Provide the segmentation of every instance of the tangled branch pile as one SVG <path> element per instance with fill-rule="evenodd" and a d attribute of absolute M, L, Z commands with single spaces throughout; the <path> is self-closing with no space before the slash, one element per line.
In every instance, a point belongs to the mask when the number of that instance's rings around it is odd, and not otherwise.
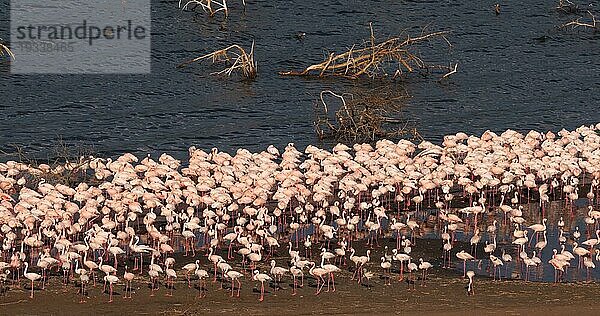
<path fill-rule="evenodd" d="M 13 59 L 14 61 L 15 57 L 11 50 L 6 46 L 1 43 L 0 44 L 0 57 L 7 55 L 12 61 Z"/>
<path fill-rule="evenodd" d="M 224 73 L 228 76 L 235 72 L 239 72 L 244 79 L 254 79 L 257 74 L 257 65 L 254 56 L 254 42 L 252 42 L 251 50 L 248 54 L 241 46 L 235 44 L 228 47 L 193 59 L 182 63 L 178 67 L 180 68 L 201 60 L 211 59 L 213 64 L 216 63 L 223 63 L 228 64 L 226 68 L 220 71 L 211 73 L 219 75 Z"/>
<path fill-rule="evenodd" d="M 315 103 L 315 129 L 320 139 L 333 139 L 344 142 L 370 142 L 381 138 L 394 139 L 410 136 L 414 139 L 421 138 L 415 128 L 411 128 L 408 121 L 401 118 L 403 105 L 402 100 L 409 98 L 406 93 L 394 95 L 389 89 L 383 88 L 366 93 L 354 95 L 345 94 L 341 96 L 329 90 L 320 92 L 320 100 Z M 325 101 L 325 95 L 330 95 L 341 100 L 341 105 L 334 111 Z"/>
<path fill-rule="evenodd" d="M 331 53 L 322 63 L 312 65 L 301 71 L 292 71 L 280 72 L 280 75 L 293 76 L 307 76 L 316 75 L 320 77 L 327 76 L 336 76 L 355 79 L 365 76 L 372 78 L 383 77 L 391 75 L 397 77 L 405 72 L 422 71 L 428 72 L 432 69 L 444 69 L 450 72 L 456 66 L 429 65 L 413 51 L 414 46 L 434 39 L 443 39 L 447 45 L 452 47 L 446 36 L 449 32 L 443 31 L 428 33 L 423 32 L 418 36 L 394 37 L 380 43 L 376 43 L 372 27 L 370 41 L 365 41 L 358 49 L 356 44 L 349 50 L 340 54 Z"/>
<path fill-rule="evenodd" d="M 227 17 L 229 12 L 226 0 L 222 0 L 221 2 L 214 0 L 188 0 L 182 8 L 183 0 L 179 0 L 179 7 L 183 10 L 195 11 L 199 6 L 212 17 L 218 12 L 222 10 Z M 245 0 L 241 0 L 245 10 L 246 5 Z"/>
<path fill-rule="evenodd" d="M 68 145 L 61 140 L 52 148 L 52 159 L 42 162 L 27 154 L 24 148 L 14 144 L 14 152 L 8 153 L 0 150 L 0 157 L 3 156 L 34 167 L 38 170 L 30 170 L 21 181 L 29 183 L 37 183 L 43 179 L 46 183 L 55 184 L 60 183 L 65 185 L 72 186 L 82 182 L 96 183 L 96 179 L 94 179 L 94 175 L 86 172 L 89 163 L 93 158 L 93 149 L 91 148 L 79 145 Z"/>

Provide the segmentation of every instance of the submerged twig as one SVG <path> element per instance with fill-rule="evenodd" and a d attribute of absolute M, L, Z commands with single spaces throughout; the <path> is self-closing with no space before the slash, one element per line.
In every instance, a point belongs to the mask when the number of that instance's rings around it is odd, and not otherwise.
<path fill-rule="evenodd" d="M 246 79 L 254 79 L 257 74 L 257 65 L 254 56 L 254 42 L 253 40 L 250 52 L 248 53 L 240 46 L 236 44 L 190 60 L 182 63 L 177 66 L 180 68 L 195 62 L 207 59 L 211 59 L 213 63 L 225 62 L 230 65 L 221 71 L 210 73 L 213 74 L 225 74 L 229 77 L 235 71 L 240 72 L 242 77 Z"/>

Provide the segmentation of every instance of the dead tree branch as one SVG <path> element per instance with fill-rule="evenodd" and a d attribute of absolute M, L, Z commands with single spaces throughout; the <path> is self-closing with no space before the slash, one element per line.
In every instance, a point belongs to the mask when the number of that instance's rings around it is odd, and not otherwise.
<path fill-rule="evenodd" d="M 332 53 L 328 55 L 327 59 L 320 63 L 311 65 L 302 71 L 290 71 L 280 72 L 280 75 L 289 76 L 316 76 L 320 77 L 333 76 L 355 79 L 365 76 L 372 78 L 385 77 L 392 73 L 394 77 L 404 73 L 418 70 L 427 72 L 433 69 L 444 69 L 451 71 L 450 67 L 438 65 L 429 65 L 419 56 L 413 52 L 413 47 L 436 38 L 444 40 L 447 45 L 452 46 L 446 37 L 450 32 L 444 31 L 427 33 L 423 32 L 420 36 L 412 37 L 408 35 L 404 37 L 394 37 L 380 43 L 376 43 L 374 32 L 371 26 L 370 33 L 370 39 L 361 45 L 354 45 L 346 52 L 339 54 Z"/>
<path fill-rule="evenodd" d="M 0 44 L 0 57 L 7 55 L 11 60 L 14 60 L 15 58 L 14 54 L 12 52 L 8 47 L 1 43 Z"/>
<path fill-rule="evenodd" d="M 183 2 L 186 0 L 179 0 L 179 8 L 185 11 L 187 10 L 191 11 L 195 11 L 196 8 L 200 7 L 212 17 L 219 11 L 223 11 L 227 18 L 229 11 L 227 4 L 227 0 L 221 0 L 221 2 L 214 0 L 187 0 L 184 5 Z M 246 5 L 245 0 L 241 0 L 245 11 Z"/>
<path fill-rule="evenodd" d="M 403 101 L 409 97 L 406 93 L 397 94 L 391 89 L 384 87 L 379 89 L 356 94 L 345 94 L 341 95 L 329 90 L 321 91 L 319 101 L 315 102 L 315 131 L 320 139 L 333 139 L 337 141 L 354 142 L 371 142 L 381 138 L 393 139 L 409 136 L 416 138 L 420 137 L 416 129 L 410 127 L 408 120 L 402 118 Z M 335 108 L 326 102 L 326 96 L 332 96 L 342 103 Z"/>
<path fill-rule="evenodd" d="M 558 4 L 555 8 L 558 12 L 566 14 L 576 14 L 580 13 L 580 10 L 578 5 L 568 0 L 559 0 Z"/>
<path fill-rule="evenodd" d="M 450 71 L 443 75 L 440 79 L 440 81 L 456 73 L 457 71 L 458 63 L 454 63 L 456 64 L 454 66 L 450 65 L 449 69 L 451 69 Z"/>
<path fill-rule="evenodd" d="M 582 27 L 586 29 L 588 28 L 596 30 L 600 30 L 600 24 L 596 24 L 598 22 L 596 18 L 590 11 L 586 11 L 591 21 L 587 22 L 581 20 L 585 17 L 580 17 L 576 19 L 564 24 L 559 27 L 561 28 L 565 28 L 570 27 L 573 29 L 580 27 Z"/>
<path fill-rule="evenodd" d="M 184 67 L 192 63 L 208 59 L 212 60 L 212 64 L 219 63 L 226 63 L 228 66 L 221 71 L 210 73 L 218 75 L 224 74 L 228 76 L 235 72 L 239 72 L 244 79 L 254 79 L 257 74 L 257 65 L 254 56 L 254 42 L 252 42 L 251 50 L 248 54 L 241 46 L 235 44 L 223 49 L 189 60 L 178 65 L 178 68 Z"/>

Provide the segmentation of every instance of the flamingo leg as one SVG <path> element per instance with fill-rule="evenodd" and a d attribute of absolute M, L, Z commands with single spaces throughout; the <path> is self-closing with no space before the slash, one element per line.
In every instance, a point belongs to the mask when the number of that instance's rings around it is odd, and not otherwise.
<path fill-rule="evenodd" d="M 332 292 L 335 292 L 336 291 L 335 286 L 335 282 L 334 275 L 335 274 L 331 273 L 332 282 L 332 286 L 333 288 Z"/>
<path fill-rule="evenodd" d="M 260 301 L 262 302 L 264 299 L 264 282 L 261 281 L 261 296 L 259 300 Z"/>

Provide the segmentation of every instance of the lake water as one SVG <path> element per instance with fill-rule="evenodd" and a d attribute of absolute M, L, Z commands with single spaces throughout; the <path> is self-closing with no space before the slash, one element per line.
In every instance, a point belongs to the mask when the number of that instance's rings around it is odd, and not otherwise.
<path fill-rule="evenodd" d="M 556 27 L 574 17 L 556 13 L 553 2 L 526 0 L 502 4 L 500 16 L 494 14 L 491 2 L 447 1 L 249 1 L 245 14 L 237 2 L 230 1 L 230 15 L 226 21 L 220 14 L 213 18 L 179 10 L 176 1 L 152 1 L 152 75 L 11 75 L 7 63 L 0 64 L 0 151 L 14 151 L 13 145 L 23 146 L 30 155 L 46 158 L 61 139 L 69 145 L 89 146 L 102 155 L 114 155 L 125 152 L 141 154 L 167 152 L 182 158 L 190 145 L 208 149 L 214 146 L 231 152 L 240 147 L 256 151 L 273 144 L 280 148 L 291 141 L 301 148 L 309 144 L 320 144 L 313 130 L 313 104 L 321 90 L 331 89 L 338 92 L 361 92 L 386 84 L 391 89 L 405 89 L 412 97 L 407 101 L 405 117 L 415 123 L 420 133 L 428 140 L 439 141 L 443 135 L 460 131 L 478 134 L 486 130 L 500 131 L 510 128 L 522 131 L 570 128 L 600 122 L 600 34 L 587 31 L 560 31 Z M 397 82 L 333 80 L 281 77 L 276 72 L 286 70 L 300 70 L 312 63 L 321 61 L 328 51 L 340 52 L 369 37 L 368 24 L 373 21 L 377 38 L 382 39 L 405 31 L 416 35 L 424 25 L 430 24 L 430 30 L 450 30 L 453 49 L 422 52 L 428 61 L 459 62 L 458 73 L 445 82 L 416 75 Z M 256 43 L 256 56 L 259 72 L 255 82 L 214 77 L 207 74 L 216 69 L 204 64 L 177 70 L 176 65 L 188 59 L 234 43 L 249 47 L 253 39 Z M 9 0 L 0 0 L 0 38 L 9 39 Z M 299 32 L 306 32 L 306 37 L 301 42 L 294 37 Z"/>

